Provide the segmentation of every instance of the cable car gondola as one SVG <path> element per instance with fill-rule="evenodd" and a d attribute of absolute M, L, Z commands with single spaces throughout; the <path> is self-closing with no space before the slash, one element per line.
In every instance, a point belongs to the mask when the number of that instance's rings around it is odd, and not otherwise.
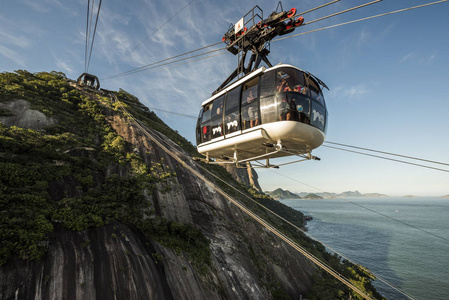
<path fill-rule="evenodd" d="M 292 32 L 293 28 L 287 24 L 302 24 L 303 18 L 299 17 L 300 22 L 284 19 L 294 15 L 295 9 L 285 12 L 274 12 L 267 18 L 256 23 L 254 17 L 262 14 L 257 6 L 245 16 L 253 16 L 246 24 L 252 21 L 254 25 L 242 32 L 242 20 L 235 27 L 235 32 L 228 31 L 223 38 L 228 45 L 229 51 L 242 57 L 237 68 L 210 98 L 203 102 L 198 118 L 196 130 L 197 151 L 206 156 L 206 163 L 235 163 L 238 167 L 241 163 L 257 161 L 265 159 L 265 163 L 253 164 L 253 166 L 268 167 L 277 167 L 281 165 L 271 165 L 269 159 L 293 155 L 300 156 L 299 160 L 288 163 L 309 159 L 320 159 L 311 155 L 311 151 L 324 143 L 326 133 L 328 114 L 322 90 L 326 85 L 315 76 L 292 65 L 282 64 L 272 66 L 266 57 L 268 53 L 267 44 L 274 36 Z M 248 67 L 244 67 L 244 62 L 247 51 L 253 51 Z M 242 72 L 245 76 L 230 84 L 228 84 Z M 268 67 L 257 67 L 262 60 L 267 63 Z"/>
<path fill-rule="evenodd" d="M 81 86 L 89 87 L 97 90 L 100 89 L 100 83 L 98 77 L 94 75 L 86 73 L 83 73 L 78 77 L 77 82 L 78 85 Z"/>
<path fill-rule="evenodd" d="M 263 159 L 267 159 L 266 167 L 270 167 L 268 159 L 292 155 L 298 155 L 306 159 L 314 158 L 311 154 L 312 150 L 324 143 L 326 131 L 328 115 L 321 86 L 326 86 L 321 81 L 311 74 L 290 65 L 281 64 L 271 68 L 262 67 L 251 74 L 236 82 L 202 103 L 202 107 L 198 119 L 196 131 L 197 148 L 200 153 L 206 155 L 208 161 L 213 158 L 220 162 L 228 162 L 239 163 Z"/>

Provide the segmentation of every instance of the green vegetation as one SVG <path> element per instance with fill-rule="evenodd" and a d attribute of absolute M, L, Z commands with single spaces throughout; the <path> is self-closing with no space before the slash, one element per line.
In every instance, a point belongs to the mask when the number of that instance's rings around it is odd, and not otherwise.
<path fill-rule="evenodd" d="M 170 180 L 177 174 L 161 162 L 149 166 L 111 126 L 106 119 L 109 110 L 115 110 L 114 114 L 119 114 L 109 97 L 96 94 L 85 94 L 69 85 L 64 74 L 56 72 L 31 73 L 21 70 L 14 73 L 0 73 L 0 103 L 21 98 L 31 103 L 31 107 L 57 119 L 58 124 L 39 131 L 15 127 L 7 127 L 0 123 L 0 223 L 0 266 L 14 256 L 32 260 L 41 258 L 47 248 L 38 246 L 53 230 L 53 223 L 60 223 L 67 229 L 78 231 L 94 226 L 101 226 L 115 220 L 135 226 L 146 236 L 157 241 L 163 245 L 189 254 L 193 264 L 201 271 L 210 263 L 210 252 L 207 241 L 200 231 L 192 226 L 168 221 L 156 215 L 143 193 L 151 194 L 156 188 L 156 183 L 162 183 L 166 191 L 170 186 Z M 153 113 L 130 107 L 153 127 L 157 125 L 167 131 L 164 124 Z M 118 99 L 125 98 L 126 102 L 138 103 L 138 99 L 122 90 L 117 95 Z M 192 145 L 172 131 L 171 135 L 179 145 Z M 12 112 L 2 109 L 0 116 L 11 116 Z M 90 245 L 86 241 L 82 246 Z"/>

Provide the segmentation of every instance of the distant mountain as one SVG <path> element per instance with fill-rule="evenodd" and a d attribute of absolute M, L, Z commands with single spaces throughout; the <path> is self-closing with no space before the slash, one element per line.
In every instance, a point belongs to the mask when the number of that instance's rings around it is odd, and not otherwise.
<path fill-rule="evenodd" d="M 366 193 L 361 196 L 363 197 L 373 197 L 371 198 L 378 197 L 389 197 L 388 195 L 376 193 Z"/>
<path fill-rule="evenodd" d="M 276 190 L 269 192 L 270 191 L 264 192 L 268 195 L 277 200 L 282 199 L 300 199 L 302 198 L 298 195 L 291 192 L 287 190 L 284 190 L 280 188 L 276 189 Z"/>
<path fill-rule="evenodd" d="M 337 196 L 339 197 L 363 197 L 363 196 L 360 192 L 356 190 L 357 191 L 347 191 L 342 193 Z"/>
<path fill-rule="evenodd" d="M 316 194 L 311 194 L 313 193 L 309 194 L 302 198 L 307 199 L 322 199 L 324 198 Z"/>
<path fill-rule="evenodd" d="M 338 198 L 359 197 L 373 197 L 371 198 L 378 197 L 388 197 L 387 195 L 378 193 L 367 193 L 363 194 L 356 190 L 357 191 L 347 191 L 339 194 L 335 193 L 326 192 L 316 193 L 314 194 L 326 199 L 333 198 Z M 304 192 L 300 192 L 302 193 L 297 193 L 300 197 L 305 198 L 311 193 Z"/>

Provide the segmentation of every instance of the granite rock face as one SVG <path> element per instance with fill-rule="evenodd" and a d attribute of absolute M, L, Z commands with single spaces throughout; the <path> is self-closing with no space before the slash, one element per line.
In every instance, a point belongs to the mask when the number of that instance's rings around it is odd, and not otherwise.
<path fill-rule="evenodd" d="M 31 106 L 29 102 L 21 99 L 17 99 L 6 103 L 0 103 L 0 109 L 4 109 L 10 111 L 14 116 L 0 116 L 0 122 L 7 126 L 12 126 L 12 125 L 23 128 L 36 130 L 40 130 L 45 127 L 53 125 L 57 123 L 56 119 L 47 116 L 43 113 L 30 107 Z"/>

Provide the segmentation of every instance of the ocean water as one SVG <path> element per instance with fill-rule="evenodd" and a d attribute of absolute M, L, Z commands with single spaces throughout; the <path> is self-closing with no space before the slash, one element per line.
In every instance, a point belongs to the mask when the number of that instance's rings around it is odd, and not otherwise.
<path fill-rule="evenodd" d="M 401 289 L 414 299 L 422 299 L 443 300 L 449 299 L 449 198 L 348 198 L 344 199 L 296 200 L 280 200 L 283 203 L 314 218 L 307 224 L 308 232 L 313 237 L 351 260 L 368 268 L 377 276 Z M 380 293 L 388 299 L 410 299 L 379 280 L 375 280 L 374 284 Z"/>

